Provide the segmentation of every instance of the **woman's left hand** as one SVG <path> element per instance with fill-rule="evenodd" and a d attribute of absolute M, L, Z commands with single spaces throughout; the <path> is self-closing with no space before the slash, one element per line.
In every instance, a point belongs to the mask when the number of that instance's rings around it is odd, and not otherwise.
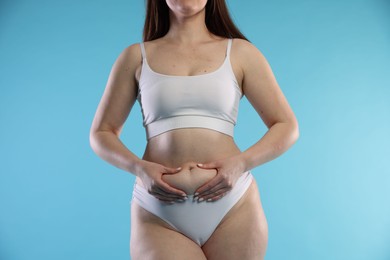
<path fill-rule="evenodd" d="M 228 192 L 232 189 L 239 177 L 245 172 L 245 168 L 244 161 L 238 156 L 233 156 L 226 158 L 220 159 L 216 161 L 211 162 L 202 164 L 197 164 L 199 168 L 206 169 L 216 169 L 217 173 L 215 177 L 198 188 L 195 192 L 194 200 L 203 201 L 213 201 L 217 200 L 221 198 Z"/>

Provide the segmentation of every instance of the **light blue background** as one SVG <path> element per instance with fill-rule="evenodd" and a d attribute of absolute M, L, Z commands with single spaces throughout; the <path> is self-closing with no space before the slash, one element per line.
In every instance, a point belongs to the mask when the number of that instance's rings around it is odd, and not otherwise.
<path fill-rule="evenodd" d="M 300 138 L 292 148 L 280 157 L 253 170 L 260 187 L 261 196 L 269 227 L 269 243 L 266 260 L 338 260 L 353 259 L 390 260 L 390 171 L 387 163 L 390 153 L 390 2 L 385 0 L 276 1 L 230 0 L 229 5 L 233 18 L 244 33 L 266 56 L 280 85 L 300 123 Z M 107 163 L 94 154 L 89 144 L 89 129 L 113 63 L 121 51 L 130 44 L 141 41 L 144 12 L 144 1 L 52 1 L 2 0 L 0 7 L 0 259 L 8 260 L 31 259 L 47 260 L 52 259 L 129 259 L 130 202 L 134 176 Z M 243 98 L 235 133 L 237 145 L 244 150 L 261 138 L 267 129 L 247 100 Z M 146 143 L 139 104 L 135 104 L 120 139 L 141 158 Z"/>

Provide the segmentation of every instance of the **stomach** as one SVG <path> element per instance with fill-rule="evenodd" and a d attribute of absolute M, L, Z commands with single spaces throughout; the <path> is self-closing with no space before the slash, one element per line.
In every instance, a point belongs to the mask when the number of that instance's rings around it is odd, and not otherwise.
<path fill-rule="evenodd" d="M 187 195 L 192 195 L 196 189 L 213 178 L 217 173 L 217 169 L 202 169 L 197 166 L 197 163 L 206 163 L 242 153 L 231 136 L 212 130 L 201 128 L 183 128 L 181 129 L 175 129 L 156 136 L 150 139 L 147 144 L 142 159 L 152 162 L 158 163 L 167 167 L 176 168 L 183 167 L 177 174 L 169 174 L 163 175 L 162 179 L 170 185 L 181 190 L 185 191 Z M 144 186 L 141 179 L 137 176 L 136 180 L 139 185 Z"/>
<path fill-rule="evenodd" d="M 197 166 L 195 162 L 188 162 L 182 165 L 182 170 L 175 174 L 171 174 L 163 175 L 162 179 L 170 185 L 183 191 L 189 195 L 193 195 L 196 189 L 214 177 L 217 173 L 217 169 L 202 169 Z"/>

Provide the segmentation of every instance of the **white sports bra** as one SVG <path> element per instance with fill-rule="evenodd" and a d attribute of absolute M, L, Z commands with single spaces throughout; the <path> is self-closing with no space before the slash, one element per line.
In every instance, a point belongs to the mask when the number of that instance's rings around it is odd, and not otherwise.
<path fill-rule="evenodd" d="M 145 47 L 143 42 L 140 43 L 143 61 L 139 84 L 137 99 L 140 105 L 143 118 L 143 126 L 145 127 L 147 140 L 155 136 L 173 129 L 184 128 L 205 128 L 214 130 L 232 136 L 238 113 L 239 102 L 243 95 L 242 94 L 230 63 L 230 52 L 232 39 L 228 39 L 226 55 L 224 62 L 218 69 L 212 72 L 205 74 L 190 76 L 177 76 L 161 74 L 153 71 L 147 63 Z"/>

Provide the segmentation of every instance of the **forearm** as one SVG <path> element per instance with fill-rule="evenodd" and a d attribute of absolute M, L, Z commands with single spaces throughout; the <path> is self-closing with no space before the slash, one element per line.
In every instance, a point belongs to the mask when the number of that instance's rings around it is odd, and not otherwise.
<path fill-rule="evenodd" d="M 90 135 L 90 144 L 94 152 L 100 157 L 104 160 L 117 167 L 138 176 L 139 169 L 142 159 L 138 158 L 135 154 L 130 151 L 113 132 L 107 131 L 98 131 Z"/>
<path fill-rule="evenodd" d="M 289 123 L 277 123 L 272 126 L 260 140 L 246 150 L 242 152 L 239 156 L 242 160 L 245 166 L 245 172 L 252 169 L 276 158 L 282 154 L 286 151 L 295 143 L 299 136 L 299 132 L 297 124 Z"/>

